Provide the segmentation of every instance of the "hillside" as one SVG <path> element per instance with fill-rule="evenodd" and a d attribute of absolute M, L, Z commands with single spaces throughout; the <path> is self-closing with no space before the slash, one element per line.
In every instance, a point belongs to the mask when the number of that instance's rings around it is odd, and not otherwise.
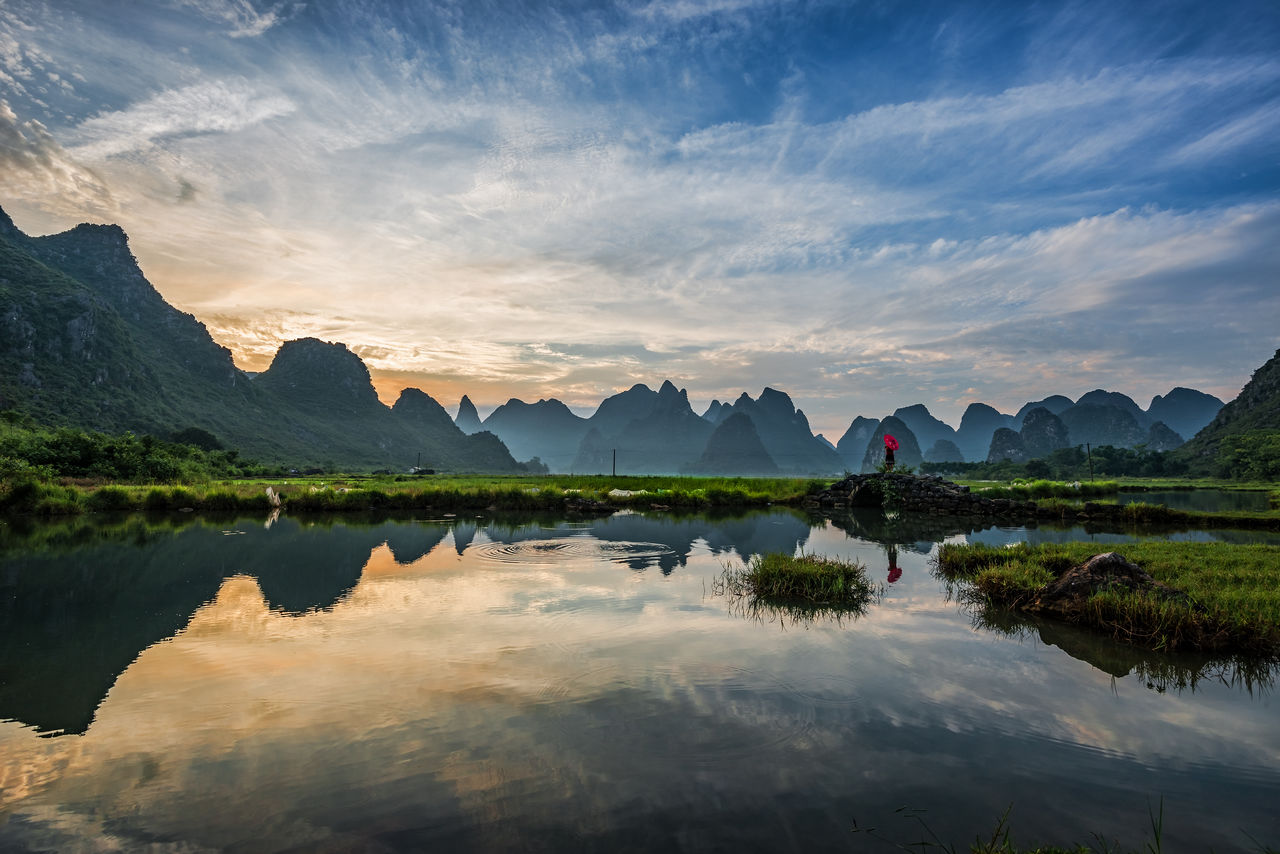
<path fill-rule="evenodd" d="M 1223 445 L 1233 439 L 1253 433 L 1280 432 L 1280 349 L 1267 362 L 1257 369 L 1236 398 L 1222 407 L 1212 421 L 1176 452 L 1178 456 L 1188 461 L 1196 471 L 1210 472 L 1216 464 L 1219 452 Z"/>
<path fill-rule="evenodd" d="M 169 305 L 144 276 L 129 248 L 127 235 L 117 226 L 81 225 L 60 234 L 32 239 L 0 212 L 0 409 L 16 409 L 42 423 L 111 432 L 130 431 L 168 437 L 192 427 L 210 432 L 224 444 L 267 463 L 294 466 L 407 469 L 421 457 L 423 465 L 467 471 L 512 471 L 517 465 L 505 448 L 490 438 L 471 441 L 446 418 L 422 417 L 428 396 L 419 391 L 417 414 L 396 415 L 378 400 L 363 362 L 343 346 L 307 339 L 283 344 L 270 369 L 254 379 L 236 367 L 228 350 L 214 342 L 203 323 Z"/>

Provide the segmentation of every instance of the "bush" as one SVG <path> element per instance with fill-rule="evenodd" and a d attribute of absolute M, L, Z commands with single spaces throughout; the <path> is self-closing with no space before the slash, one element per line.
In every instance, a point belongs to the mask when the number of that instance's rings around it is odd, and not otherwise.
<path fill-rule="evenodd" d="M 100 512 L 118 512 L 132 509 L 133 503 L 132 497 L 128 491 L 120 487 L 112 486 L 107 486 L 98 489 L 89 494 L 86 504 L 91 511 Z"/>

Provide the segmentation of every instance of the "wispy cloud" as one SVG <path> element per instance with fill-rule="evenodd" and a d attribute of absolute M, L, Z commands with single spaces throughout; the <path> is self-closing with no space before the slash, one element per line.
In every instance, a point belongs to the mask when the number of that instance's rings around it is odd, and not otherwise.
<path fill-rule="evenodd" d="M 76 131 L 75 154 L 86 159 L 103 159 L 130 152 L 140 151 L 169 139 L 208 133 L 232 133 L 293 112 L 295 107 L 287 97 L 261 89 L 243 80 L 207 82 L 162 92 L 127 109 L 97 115 L 80 124 Z"/>
<path fill-rule="evenodd" d="M 278 2 L 269 4 L 256 4 L 248 0 L 170 0 L 174 6 L 192 10 L 209 20 L 229 27 L 227 34 L 234 38 L 259 36 L 286 18 L 290 7 L 302 7 L 301 3 Z"/>
<path fill-rule="evenodd" d="M 201 317 L 248 364 L 260 364 L 283 338 L 309 334 L 344 341 L 367 355 L 376 373 L 461 388 L 470 377 L 478 399 L 557 395 L 585 404 L 620 385 L 674 376 L 703 399 L 772 384 L 791 390 L 820 429 L 838 434 L 850 418 L 924 400 L 954 419 L 974 391 L 1007 408 L 1047 387 L 1070 394 L 1108 383 L 1137 397 L 1192 383 L 1226 396 L 1274 347 L 1275 298 L 1263 285 L 1280 267 L 1262 232 L 1274 222 L 1278 61 L 1251 41 L 1258 26 L 1237 15 L 1211 46 L 1166 50 L 1170 29 L 1083 2 L 1055 16 L 1030 8 L 1017 17 L 959 6 L 942 22 L 904 10 L 766 0 L 605 3 L 584 11 L 536 1 L 510 3 L 502 16 L 477 14 L 471 4 L 274 4 L 165 0 L 162 26 L 143 15 L 118 22 L 70 14 L 66 28 L 33 14 L 22 38 L 0 43 L 0 67 L 22 85 L 79 72 L 97 98 L 41 125 L 20 119 L 20 99 L 5 118 L 14 171 L 70 185 L 69 170 L 111 199 L 147 272 L 170 299 Z M 1204 345 L 1190 366 L 1175 338 L 1194 321 Z M 210 20 L 229 33 L 263 38 L 208 38 Z M 1053 355 L 1029 359 L 1037 342 Z"/>
<path fill-rule="evenodd" d="M 37 205 L 54 214 L 72 218 L 96 217 L 111 218 L 118 214 L 118 207 L 107 185 L 99 175 L 66 152 L 41 123 L 35 120 L 21 121 L 6 101 L 0 100 L 0 190 L 8 203 L 16 201 Z"/>

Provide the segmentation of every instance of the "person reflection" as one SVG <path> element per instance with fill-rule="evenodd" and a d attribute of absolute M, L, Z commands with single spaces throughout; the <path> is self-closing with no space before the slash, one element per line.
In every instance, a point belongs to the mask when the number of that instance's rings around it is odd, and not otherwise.
<path fill-rule="evenodd" d="M 902 574 L 902 569 L 897 565 L 898 555 L 896 544 L 890 543 L 886 548 L 889 562 L 887 582 L 891 584 L 899 580 Z"/>

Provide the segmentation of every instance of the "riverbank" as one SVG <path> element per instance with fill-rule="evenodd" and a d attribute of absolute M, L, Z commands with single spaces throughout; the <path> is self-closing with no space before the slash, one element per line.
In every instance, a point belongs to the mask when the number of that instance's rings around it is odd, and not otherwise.
<path fill-rule="evenodd" d="M 666 509 L 746 508 L 780 504 L 798 504 L 807 492 L 821 488 L 825 482 L 794 478 L 617 477 L 564 475 L 499 477 L 375 476 L 234 480 L 182 485 L 139 485 L 62 480 L 58 482 L 24 481 L 0 489 L 0 513 L 7 515 L 65 516 L 96 512 L 174 512 L 267 514 L 277 509 L 286 512 L 466 512 L 478 510 L 551 511 L 592 514 L 612 512 L 621 508 Z"/>
<path fill-rule="evenodd" d="M 1026 545 L 1001 548 L 974 544 L 945 544 L 940 547 L 936 568 L 944 578 L 962 584 L 960 595 L 978 608 L 991 605 L 1050 616 L 1111 634 L 1114 638 L 1150 649 L 1169 650 L 1186 649 L 1271 656 L 1280 655 L 1280 547 L 1220 543 L 1146 542 L 1116 546 L 1117 553 L 1149 575 L 1153 583 L 1141 583 L 1113 571 L 1076 584 L 1076 597 L 1069 601 L 1054 598 L 1055 584 L 1103 550 L 1093 543 Z"/>

